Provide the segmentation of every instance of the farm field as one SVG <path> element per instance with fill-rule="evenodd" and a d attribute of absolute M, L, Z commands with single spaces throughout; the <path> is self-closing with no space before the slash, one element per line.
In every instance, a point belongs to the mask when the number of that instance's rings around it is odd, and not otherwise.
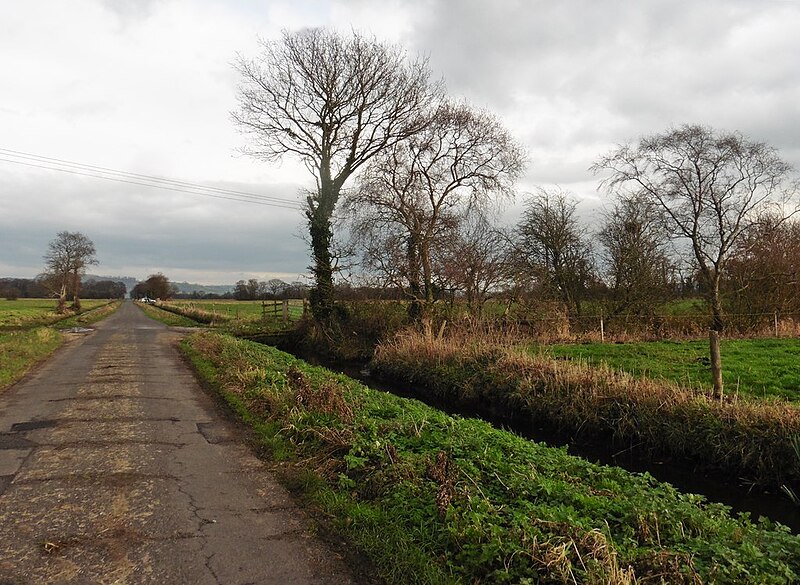
<path fill-rule="evenodd" d="M 0 392 L 17 381 L 37 363 L 45 359 L 63 343 L 64 337 L 57 329 L 79 326 L 83 327 L 106 317 L 119 307 L 119 302 L 109 302 L 105 300 L 94 300 L 82 301 L 83 310 L 79 315 L 66 316 L 55 313 L 53 299 L 20 299 L 15 301 L 0 300 Z"/>
<path fill-rule="evenodd" d="M 1 299 L 0 304 L 0 328 L 23 327 L 28 327 L 53 323 L 64 318 L 63 314 L 59 316 L 55 311 L 55 301 L 51 299 L 20 299 L 12 301 Z M 81 300 L 84 309 L 89 310 L 108 303 L 107 299 L 99 300 Z"/>
<path fill-rule="evenodd" d="M 530 351 L 536 353 L 543 352 L 557 358 L 583 361 L 591 364 L 602 362 L 615 369 L 623 370 L 636 376 L 670 380 L 689 388 L 710 389 L 712 385 L 709 366 L 708 343 L 704 340 L 622 343 L 604 343 L 541 345 L 531 346 Z M 773 339 L 750 339 L 722 340 L 721 348 L 725 389 L 727 394 L 739 393 L 759 397 L 775 396 L 800 401 L 800 339 L 789 338 Z"/>
<path fill-rule="evenodd" d="M 170 300 L 168 304 L 191 309 L 196 309 L 223 316 L 228 319 L 253 320 L 259 320 L 265 315 L 269 317 L 282 316 L 282 301 L 264 301 L 262 306 L 262 301 L 258 300 L 252 301 L 224 300 L 191 300 L 182 299 L 178 300 Z M 290 299 L 289 304 L 289 317 L 294 320 L 303 316 L 303 301 L 299 299 Z"/>

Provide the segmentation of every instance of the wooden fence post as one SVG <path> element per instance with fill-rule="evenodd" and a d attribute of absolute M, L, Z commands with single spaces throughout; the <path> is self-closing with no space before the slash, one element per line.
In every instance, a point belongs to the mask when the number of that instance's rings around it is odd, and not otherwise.
<path fill-rule="evenodd" d="M 283 313 L 283 323 L 286 324 L 288 323 L 289 315 L 289 304 L 288 299 L 283 299 L 282 303 Z"/>
<path fill-rule="evenodd" d="M 604 342 L 604 321 L 602 311 L 600 314 L 600 328 L 601 342 Z"/>
<path fill-rule="evenodd" d="M 722 399 L 723 395 L 723 383 L 721 357 L 719 332 L 711 328 L 709 331 L 711 369 L 715 398 Z"/>
<path fill-rule="evenodd" d="M 775 337 L 777 338 L 779 335 L 778 319 L 778 315 L 777 311 L 775 311 L 774 316 L 774 325 Z"/>

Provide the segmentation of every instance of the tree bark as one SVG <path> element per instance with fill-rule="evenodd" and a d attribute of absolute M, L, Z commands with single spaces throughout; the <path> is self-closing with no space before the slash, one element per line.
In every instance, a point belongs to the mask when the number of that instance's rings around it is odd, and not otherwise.
<path fill-rule="evenodd" d="M 712 282 L 712 288 L 710 302 L 712 313 L 712 323 L 710 331 L 710 351 L 711 369 L 713 385 L 713 390 L 715 398 L 721 398 L 723 394 L 723 385 L 722 366 L 720 350 L 720 334 L 724 326 L 719 288 L 719 279 L 715 278 Z"/>
<path fill-rule="evenodd" d="M 416 322 L 420 321 L 424 316 L 425 310 L 423 298 L 423 285 L 420 277 L 421 273 L 419 247 L 419 240 L 416 234 L 410 234 L 408 241 L 408 247 L 406 255 L 409 287 L 409 292 L 411 297 L 411 301 L 408 308 L 409 317 Z"/>
<path fill-rule="evenodd" d="M 81 308 L 81 304 L 79 296 L 80 292 L 80 276 L 77 270 L 73 274 L 73 300 L 72 309 L 79 312 Z"/>
<path fill-rule="evenodd" d="M 334 290 L 332 256 L 330 250 L 330 244 L 332 236 L 330 216 L 325 217 L 318 208 L 309 213 L 309 219 L 312 251 L 314 259 L 312 270 L 316 284 L 309 294 L 309 300 L 312 313 L 316 321 L 320 323 L 326 323 L 330 320 L 334 307 Z"/>
<path fill-rule="evenodd" d="M 714 329 L 710 329 L 709 332 L 711 369 L 712 373 L 714 397 L 721 399 L 723 395 L 723 383 L 719 332 Z"/>

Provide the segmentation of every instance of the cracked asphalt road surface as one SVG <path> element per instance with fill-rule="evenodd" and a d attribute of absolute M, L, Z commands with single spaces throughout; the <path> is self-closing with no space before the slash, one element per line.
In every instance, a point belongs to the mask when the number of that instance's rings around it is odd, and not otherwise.
<path fill-rule="evenodd" d="M 128 301 L 115 314 L 97 325 L 97 330 L 74 341 L 30 377 L 0 395 L 0 585 L 44 583 L 341 584 L 353 582 L 343 561 L 310 534 L 303 514 L 217 410 L 212 400 L 201 389 L 174 347 L 179 334 L 149 319 Z"/>

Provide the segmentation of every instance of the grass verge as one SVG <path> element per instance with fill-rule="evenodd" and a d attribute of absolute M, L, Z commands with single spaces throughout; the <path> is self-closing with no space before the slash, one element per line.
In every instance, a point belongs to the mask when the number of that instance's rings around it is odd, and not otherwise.
<path fill-rule="evenodd" d="M 121 301 L 103 301 L 102 304 L 92 303 L 82 312 L 65 319 L 62 315 L 49 327 L 32 327 L 14 331 L 0 332 L 0 392 L 20 379 L 38 363 L 44 360 L 63 344 L 65 338 L 56 330 L 88 326 L 105 318 L 119 308 Z"/>
<path fill-rule="evenodd" d="M 189 327 L 202 327 L 206 325 L 177 312 L 167 310 L 158 306 L 141 303 L 137 303 L 137 306 L 149 317 L 168 326 Z"/>
<path fill-rule="evenodd" d="M 0 333 L 0 391 L 4 390 L 24 376 L 32 367 L 55 351 L 63 343 L 64 339 L 60 333 L 47 327 L 41 327 L 29 330 Z"/>
<path fill-rule="evenodd" d="M 777 486 L 800 479 L 800 463 L 793 452 L 792 439 L 800 434 L 800 407 L 789 402 L 731 398 L 719 401 L 668 382 L 643 379 L 603 366 L 596 367 L 583 362 L 559 361 L 544 355 L 531 355 L 512 347 L 471 337 L 437 339 L 409 331 L 378 347 L 372 363 L 373 370 L 380 375 L 426 388 L 441 399 L 492 408 L 502 413 L 524 415 L 569 433 L 600 437 L 624 446 L 639 445 L 642 449 L 687 460 L 759 483 Z"/>
<path fill-rule="evenodd" d="M 746 515 L 733 518 L 725 506 L 705 502 L 700 496 L 682 494 L 650 477 L 592 464 L 556 449 L 532 443 L 477 420 L 453 418 L 418 402 L 367 389 L 353 380 L 307 364 L 273 348 L 208 332 L 191 335 L 182 345 L 197 369 L 221 394 L 245 422 L 254 428 L 260 441 L 282 465 L 283 474 L 329 517 L 336 528 L 369 554 L 389 583 L 741 583 L 780 584 L 800 581 L 800 539 L 765 520 L 755 525 Z"/>
<path fill-rule="evenodd" d="M 78 314 L 59 321 L 52 326 L 62 329 L 66 329 L 74 327 L 84 327 L 100 321 L 109 316 L 119 308 L 123 301 L 111 301 L 84 311 Z"/>

